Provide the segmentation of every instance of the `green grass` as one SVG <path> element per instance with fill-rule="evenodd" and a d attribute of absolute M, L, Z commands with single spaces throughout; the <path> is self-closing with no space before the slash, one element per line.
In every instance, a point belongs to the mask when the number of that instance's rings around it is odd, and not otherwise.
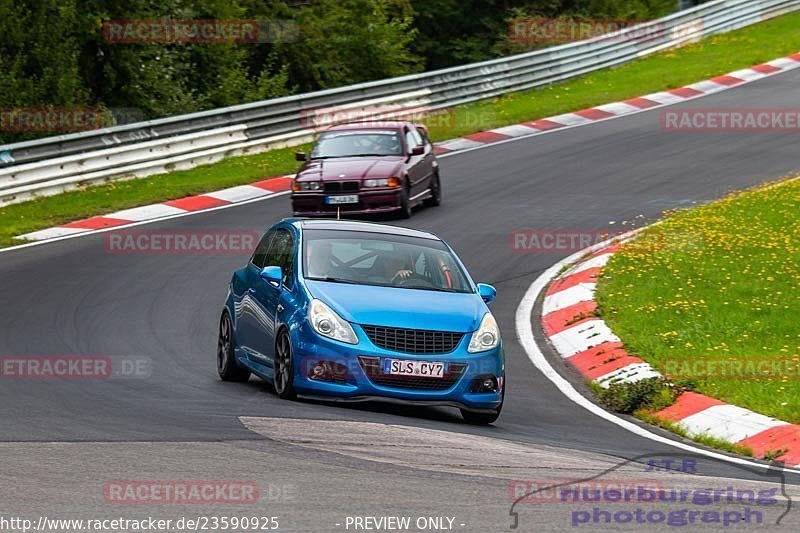
<path fill-rule="evenodd" d="M 800 13 L 795 13 L 672 51 L 665 52 L 619 67 L 598 72 L 559 84 L 460 107 L 426 119 L 433 140 L 438 141 L 492 128 L 545 117 L 677 87 L 800 51 Z M 0 247 L 13 244 L 16 235 L 103 213 L 209 191 L 295 171 L 298 165 L 292 159 L 293 149 L 283 149 L 262 154 L 235 158 L 195 169 L 86 189 L 0 209 Z"/>
<path fill-rule="evenodd" d="M 660 224 L 651 228 L 630 245 L 623 246 L 607 265 L 597 291 L 600 312 L 611 328 L 621 337 L 629 351 L 643 358 L 673 379 L 691 379 L 698 392 L 790 422 L 800 423 L 800 255 L 800 180 L 795 179 L 730 195 L 721 201 L 671 214 Z M 758 367 L 761 362 L 779 366 Z"/>
<path fill-rule="evenodd" d="M 309 148 L 300 146 L 295 148 L 277 150 L 246 156 L 230 158 L 211 165 L 138 179 L 120 181 L 8 206 L 0 210 L 0 248 L 21 243 L 15 236 L 87 217 L 220 189 L 271 177 L 295 172 L 298 164 L 294 159 L 294 151 Z"/>

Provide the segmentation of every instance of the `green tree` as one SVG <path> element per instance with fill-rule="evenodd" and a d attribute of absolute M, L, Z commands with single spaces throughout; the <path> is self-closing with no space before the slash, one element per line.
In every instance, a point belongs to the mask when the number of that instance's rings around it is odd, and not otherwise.
<path fill-rule="evenodd" d="M 412 45 L 412 50 L 426 60 L 426 70 L 440 68 L 489 59 L 551 45 L 552 43 L 519 44 L 509 39 L 509 23 L 512 18 L 534 16 L 550 18 L 566 17 L 622 19 L 649 19 L 663 16 L 677 9 L 676 0 L 411 0 L 414 11 L 414 26 L 420 35 Z"/>
<path fill-rule="evenodd" d="M 0 0 L 0 77 L 0 110 L 8 111 L 12 109 L 69 107 L 91 105 L 93 101 L 80 72 L 77 59 L 80 53 L 79 19 L 75 2 L 67 0 L 43 0 L 31 3 L 19 3 L 12 0 Z M 15 133 L 7 126 L 0 133 L 0 141 L 20 140 L 38 135 L 31 133 Z"/>
<path fill-rule="evenodd" d="M 246 19 L 248 14 L 238 3 L 221 0 L 190 1 L 174 0 L 155 3 L 144 0 L 135 0 L 123 4 L 110 0 L 94 0 L 95 30 L 85 53 L 85 63 L 88 70 L 92 70 L 93 87 L 99 99 L 111 107 L 134 107 L 142 109 L 146 116 L 154 117 L 184 113 L 284 95 L 289 93 L 286 70 L 272 61 L 266 61 L 258 66 L 249 63 L 251 43 L 227 43 L 219 42 L 197 43 L 129 43 L 109 42 L 102 31 L 103 23 L 113 20 L 190 19 Z"/>
<path fill-rule="evenodd" d="M 313 3 L 297 7 L 293 17 L 298 27 L 297 39 L 292 42 L 280 43 L 276 46 L 280 57 L 288 67 L 291 80 L 303 91 L 326 88 L 396 76 L 418 71 L 422 68 L 422 62 L 409 49 L 417 33 L 412 27 L 412 13 L 409 4 L 404 0 L 318 0 Z"/>
<path fill-rule="evenodd" d="M 508 20 L 515 16 L 635 18 L 651 18 L 663 15 L 676 8 L 675 0 L 158 0 L 36 0 L 0 0 L 0 109 L 85 106 L 135 109 L 142 118 L 162 117 L 409 74 L 414 72 L 483 60 L 528 49 L 508 40 Z M 108 39 L 103 30 L 109 21 L 182 20 L 191 19 L 254 20 L 283 25 L 290 31 L 258 42 L 208 42 L 186 43 L 143 42 L 127 43 Z M 0 133 L 0 141 L 7 142 L 28 138 L 31 134 Z"/>

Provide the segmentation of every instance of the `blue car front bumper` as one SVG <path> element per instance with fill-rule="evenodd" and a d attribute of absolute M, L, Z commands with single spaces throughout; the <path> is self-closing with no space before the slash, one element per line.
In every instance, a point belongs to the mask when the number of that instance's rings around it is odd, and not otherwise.
<path fill-rule="evenodd" d="M 321 337 L 304 320 L 291 334 L 294 351 L 295 375 L 294 386 L 299 395 L 336 400 L 359 401 L 378 399 L 426 405 L 445 405 L 479 411 L 497 409 L 502 403 L 504 380 L 504 355 L 502 344 L 493 350 L 474 354 L 467 351 L 471 337 L 470 333 L 464 335 L 455 350 L 447 354 L 423 355 L 406 354 L 387 350 L 375 345 L 360 326 L 353 325 L 359 340 L 358 344 L 352 345 Z M 399 377 L 385 373 L 384 364 L 386 359 L 413 360 L 446 363 L 444 378 Z M 481 391 L 480 382 L 490 377 L 495 378 L 497 386 L 495 391 Z M 315 369 L 325 368 L 323 375 L 315 375 Z"/>

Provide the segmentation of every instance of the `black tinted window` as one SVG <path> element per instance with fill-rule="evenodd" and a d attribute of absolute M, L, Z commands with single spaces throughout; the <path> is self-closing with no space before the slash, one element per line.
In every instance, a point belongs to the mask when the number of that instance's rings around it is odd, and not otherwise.
<path fill-rule="evenodd" d="M 419 135 L 422 140 L 422 144 L 427 145 L 428 145 L 430 141 L 429 142 L 428 136 L 425 130 L 421 128 L 417 128 L 416 132 L 417 131 Z"/>
<path fill-rule="evenodd" d="M 283 282 L 287 287 L 291 287 L 291 282 L 294 270 L 294 242 L 290 233 L 285 230 L 281 229 L 277 231 L 269 249 L 266 262 L 264 266 L 280 266 L 283 272 Z"/>
<path fill-rule="evenodd" d="M 255 265 L 256 267 L 261 268 L 265 267 L 265 262 L 269 245 L 271 239 L 275 232 L 269 232 L 262 237 L 255 250 L 251 259 L 251 263 Z"/>

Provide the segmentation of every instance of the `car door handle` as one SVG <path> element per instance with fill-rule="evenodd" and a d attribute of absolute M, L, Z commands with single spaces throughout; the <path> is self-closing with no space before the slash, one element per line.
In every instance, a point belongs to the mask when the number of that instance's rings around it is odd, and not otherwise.
<path fill-rule="evenodd" d="M 284 306 L 282 304 L 278 304 L 277 306 L 277 310 L 279 313 L 283 311 L 284 310 Z"/>
<path fill-rule="evenodd" d="M 247 291 L 249 294 L 253 294 L 257 291 L 253 288 L 251 287 L 250 288 L 249 287 Z"/>

